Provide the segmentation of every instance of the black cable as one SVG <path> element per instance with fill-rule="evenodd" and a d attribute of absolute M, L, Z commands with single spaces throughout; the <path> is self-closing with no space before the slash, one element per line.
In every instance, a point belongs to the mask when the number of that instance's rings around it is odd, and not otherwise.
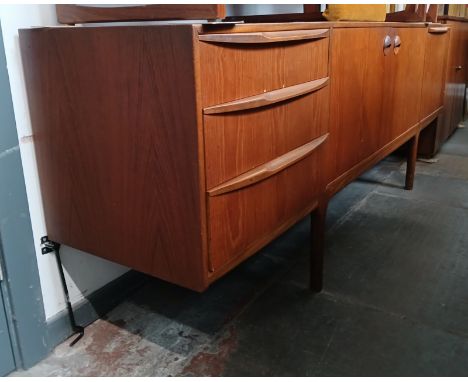
<path fill-rule="evenodd" d="M 78 336 L 70 343 L 70 347 L 75 345 L 84 335 L 84 327 L 77 325 L 76 322 L 69 295 L 68 287 L 67 286 L 60 256 L 60 244 L 56 243 L 53 243 L 53 250 L 54 250 L 58 268 L 63 288 L 64 293 L 66 300 L 67 309 L 70 321 L 73 331 L 73 335 L 78 333 Z"/>

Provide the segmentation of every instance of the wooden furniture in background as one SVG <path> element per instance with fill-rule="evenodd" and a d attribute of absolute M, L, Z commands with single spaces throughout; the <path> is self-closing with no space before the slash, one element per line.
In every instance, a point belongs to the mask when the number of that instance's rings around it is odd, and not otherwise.
<path fill-rule="evenodd" d="M 464 107 L 465 91 L 468 80 L 468 19 L 445 17 L 441 16 L 441 20 L 445 25 L 449 26 L 452 32 L 450 40 L 449 49 L 447 70 L 446 79 L 446 102 L 447 116 L 444 117 L 442 139 L 444 141 L 456 128 L 464 119 Z"/>
<path fill-rule="evenodd" d="M 439 10 L 439 14 L 440 16 L 449 17 L 452 19 L 459 19 L 468 18 L 468 5 L 466 4 L 442 4 Z"/>
<path fill-rule="evenodd" d="M 443 79 L 445 90 L 443 94 L 443 100 L 444 110 L 440 117 L 429 124 L 428 127 L 421 132 L 421 140 L 418 152 L 419 155 L 425 157 L 431 157 L 438 152 L 441 146 L 455 130 L 464 119 L 464 108 L 465 92 L 467 80 L 468 50 L 468 20 L 453 19 L 451 16 L 439 16 L 440 21 L 445 24 L 440 28 L 430 27 L 433 31 L 430 43 L 431 48 L 428 54 L 428 64 L 432 61 L 433 67 L 431 74 L 441 66 L 437 62 L 446 59 L 446 71 Z M 429 74 L 426 85 L 431 86 L 436 86 L 441 80 L 441 76 Z M 446 33 L 444 32 L 447 28 L 451 30 Z"/>
<path fill-rule="evenodd" d="M 180 20 L 223 19 L 225 16 L 225 6 L 218 4 L 165 4 L 147 5 L 125 6 L 118 6 L 110 7 L 108 6 L 61 4 L 55 6 L 59 23 L 71 25 L 83 23 L 130 21 L 167 20 Z"/>
<path fill-rule="evenodd" d="M 400 11 L 387 13 L 386 20 L 388 22 L 422 22 L 426 21 L 426 4 L 407 4 L 404 10 Z M 432 10 L 431 13 L 432 16 Z"/>
<path fill-rule="evenodd" d="M 221 4 L 167 4 L 124 6 L 109 6 L 60 4 L 56 6 L 58 22 L 63 24 L 72 25 L 85 23 L 132 21 L 184 20 L 210 20 L 243 21 L 251 23 L 258 22 L 281 22 L 304 21 L 318 21 L 325 20 L 320 12 L 320 4 L 304 4 L 302 13 L 275 14 L 261 15 L 253 15 L 247 16 L 243 15 L 226 17 L 226 12 L 225 5 Z"/>
<path fill-rule="evenodd" d="M 302 13 L 271 14 L 261 15 L 245 15 L 229 16 L 225 19 L 228 21 L 242 21 L 248 23 L 272 23 L 285 22 L 326 21 L 322 14 L 320 10 L 320 4 L 304 4 Z"/>
<path fill-rule="evenodd" d="M 437 125 L 444 114 L 431 115 L 431 111 L 440 108 L 443 114 L 442 110 L 444 103 L 444 91 L 446 74 L 447 52 L 449 44 L 450 34 L 450 29 L 446 26 L 440 26 L 438 27 L 428 27 L 427 45 L 425 57 L 422 95 L 421 114 L 421 118 L 424 122 L 420 136 L 418 154 L 421 156 L 424 152 L 429 151 L 428 156 L 433 155 L 436 129 Z"/>
<path fill-rule="evenodd" d="M 430 4 L 427 10 L 426 17 L 426 21 L 429 22 L 434 23 L 438 22 L 438 4 Z"/>

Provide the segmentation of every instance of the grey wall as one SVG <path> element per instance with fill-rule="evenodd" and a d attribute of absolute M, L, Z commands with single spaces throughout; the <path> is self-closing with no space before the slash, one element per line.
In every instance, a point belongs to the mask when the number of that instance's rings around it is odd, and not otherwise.
<path fill-rule="evenodd" d="M 12 102 L 2 35 L 0 31 L 0 244 L 3 255 L 6 286 L 9 314 L 13 328 L 12 334 L 18 366 L 28 367 L 44 357 L 48 350 L 46 344 L 46 331 L 45 318 L 37 264 L 23 172 Z"/>

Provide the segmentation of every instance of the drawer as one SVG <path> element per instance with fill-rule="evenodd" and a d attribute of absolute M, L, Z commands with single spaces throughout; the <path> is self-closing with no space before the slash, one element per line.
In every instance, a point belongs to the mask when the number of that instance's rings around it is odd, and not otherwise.
<path fill-rule="evenodd" d="M 328 132 L 329 102 L 328 78 L 317 80 L 268 93 L 263 97 L 253 97 L 214 108 L 205 108 L 204 121 L 205 156 L 206 170 L 206 182 L 208 190 L 221 184 L 260 165 L 268 162 Z M 277 103 L 275 101 L 292 96 L 292 97 Z M 249 109 L 253 104 L 254 108 Z"/>
<path fill-rule="evenodd" d="M 211 271 L 223 273 L 241 260 L 254 253 L 313 209 L 319 189 L 319 159 L 323 145 L 319 144 L 299 161 L 272 175 L 255 183 L 247 185 L 236 190 L 228 190 L 224 193 L 208 197 L 208 210 L 209 254 Z"/>
<path fill-rule="evenodd" d="M 328 58 L 329 32 L 327 28 L 316 30 L 306 30 L 252 33 L 215 34 L 199 35 L 200 43 L 200 79 L 202 94 L 202 106 L 206 107 L 302 83 L 328 76 Z"/>
<path fill-rule="evenodd" d="M 420 114 L 420 120 L 426 118 L 443 105 L 443 97 L 445 82 L 446 61 L 450 35 L 448 26 L 439 26 L 437 27 L 429 27 L 426 39 L 426 47 L 424 64 L 423 81 L 421 94 L 422 94 Z"/>

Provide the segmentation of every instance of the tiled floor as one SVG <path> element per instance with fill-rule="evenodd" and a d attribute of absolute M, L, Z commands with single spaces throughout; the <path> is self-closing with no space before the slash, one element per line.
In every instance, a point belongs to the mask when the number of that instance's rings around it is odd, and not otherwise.
<path fill-rule="evenodd" d="M 85 337 L 72 349 L 64 342 L 48 358 L 29 370 L 13 373 L 18 376 L 162 376 L 169 375 L 284 376 L 468 376 L 468 129 L 459 129 L 443 148 L 434 164 L 418 162 L 415 189 L 411 192 L 403 190 L 404 166 L 400 159 L 390 157 L 339 193 L 329 206 L 324 292 L 315 296 L 307 290 L 308 274 L 309 223 L 306 219 L 214 285 L 205 294 L 199 294 L 153 279 L 107 315 L 87 328 Z"/>

